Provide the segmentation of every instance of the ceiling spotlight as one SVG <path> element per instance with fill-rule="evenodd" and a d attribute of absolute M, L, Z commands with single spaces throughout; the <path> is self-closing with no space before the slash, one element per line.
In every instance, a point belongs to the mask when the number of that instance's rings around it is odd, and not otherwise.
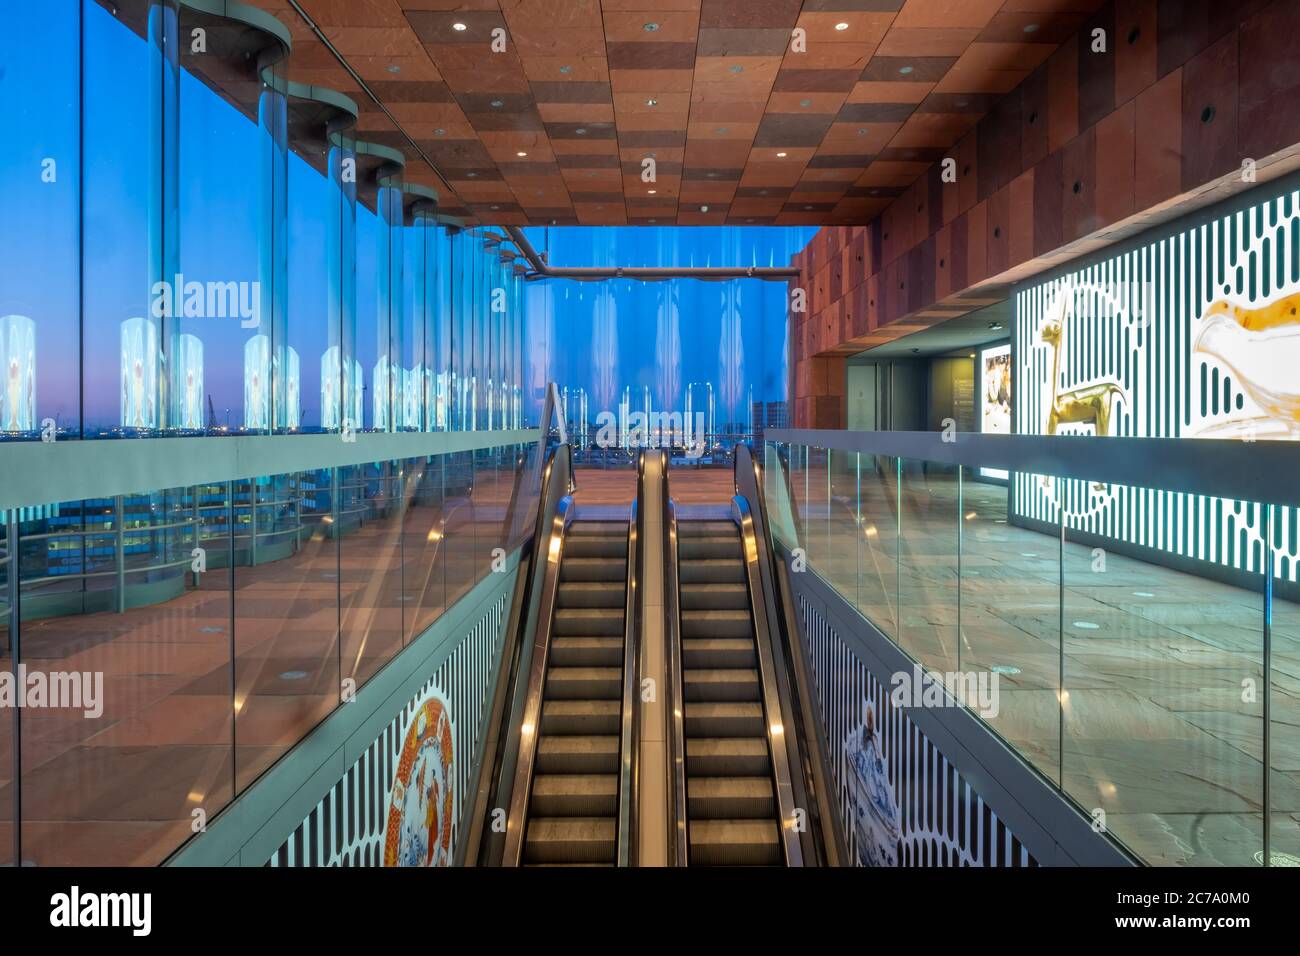
<path fill-rule="evenodd" d="M 1001 323 L 995 322 L 991 322 L 988 326 L 989 329 L 994 331 L 1001 330 L 1003 327 Z"/>
<path fill-rule="evenodd" d="M 728 128 L 724 127 L 720 127 L 716 129 L 716 133 L 721 134 L 725 134 L 728 132 Z"/>
<path fill-rule="evenodd" d="M 863 136 L 867 134 L 867 130 L 864 128 L 859 128 L 856 135 Z"/>
<path fill-rule="evenodd" d="M 653 189 L 649 189 L 647 193 L 653 195 L 657 193 L 657 190 Z"/>
<path fill-rule="evenodd" d="M 504 105 L 503 101 L 498 99 L 490 102 L 490 106 L 493 108 L 500 108 Z"/>
<path fill-rule="evenodd" d="M 700 212 L 705 213 L 709 212 L 709 208 L 707 204 L 705 204 L 700 206 Z"/>
<path fill-rule="evenodd" d="M 393 64 L 387 67 L 387 71 L 393 74 L 400 73 L 400 66 Z"/>
<path fill-rule="evenodd" d="M 738 74 L 743 72 L 743 66 L 739 65 L 735 65 L 730 68 L 730 72 L 734 74 Z"/>
<path fill-rule="evenodd" d="M 442 128 L 438 128 L 434 130 L 434 135 L 441 136 L 446 134 L 446 130 Z"/>
<path fill-rule="evenodd" d="M 835 31 L 844 31 L 848 29 L 849 25 L 847 22 L 842 22 L 835 24 Z"/>
<path fill-rule="evenodd" d="M 559 72 L 562 74 L 568 74 L 572 72 L 572 67 L 568 65 L 563 65 L 559 67 Z"/>
<path fill-rule="evenodd" d="M 811 106 L 811 99 L 804 99 L 800 101 L 800 106 L 804 108 Z"/>
<path fill-rule="evenodd" d="M 911 74 L 915 69 L 911 66 L 904 66 L 899 68 L 898 72 L 902 75 L 907 75 Z"/>
<path fill-rule="evenodd" d="M 468 178 L 474 178 L 477 176 L 477 172 L 471 171 L 466 174 Z"/>
<path fill-rule="evenodd" d="M 494 204 L 490 206 L 490 209 L 494 211 L 499 210 L 499 205 Z"/>
<path fill-rule="evenodd" d="M 574 130 L 576 135 L 586 135 L 586 128 L 578 128 Z"/>
<path fill-rule="evenodd" d="M 650 22 L 643 25 L 643 29 L 647 32 L 656 32 L 659 28 L 659 24 L 656 22 Z"/>
<path fill-rule="evenodd" d="M 805 205 L 804 209 L 807 211 L 811 211 L 814 207 L 811 205 Z"/>
<path fill-rule="evenodd" d="M 1039 27 L 1037 23 L 1027 24 L 1023 29 L 1023 32 L 1028 33 L 1033 33 L 1037 31 Z"/>
<path fill-rule="evenodd" d="M 653 98 L 646 99 L 646 105 L 649 107 L 655 107 L 658 103 L 657 99 Z"/>
<path fill-rule="evenodd" d="M 516 156 L 519 157 L 525 157 L 528 155 L 526 151 L 517 151 Z"/>
<path fill-rule="evenodd" d="M 785 152 L 779 152 L 775 155 L 779 158 L 785 158 L 788 154 Z"/>
<path fill-rule="evenodd" d="M 454 22 L 452 25 L 453 30 L 457 32 L 463 32 L 467 29 L 467 25 L 462 22 Z"/>

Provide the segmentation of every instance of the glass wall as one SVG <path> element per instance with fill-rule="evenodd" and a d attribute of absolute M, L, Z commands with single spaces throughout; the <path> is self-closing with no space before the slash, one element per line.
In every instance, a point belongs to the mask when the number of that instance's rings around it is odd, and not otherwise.
<path fill-rule="evenodd" d="M 493 558 L 518 547 L 535 520 L 536 501 L 521 484 L 532 476 L 541 445 L 487 446 L 468 452 L 300 471 L 56 504 L 8 513 L 0 534 L 0 665 L 71 677 L 76 706 L 47 706 L 6 709 L 0 725 L 0 861 L 11 861 L 15 847 L 35 865 L 153 865 L 164 859 L 368 681 L 467 591 L 498 568 Z M 12 632 L 14 599 L 22 610 L 19 633 Z M 14 836 L 17 794 L 21 799 L 20 841 Z M 20 728 L 20 761 L 14 762 L 15 727 Z"/>
<path fill-rule="evenodd" d="M 1265 502 L 1225 499 L 1225 509 L 1243 527 L 1260 527 L 1271 548 L 1238 535 L 1250 572 L 1229 576 L 1209 561 L 1170 567 L 1074 531 L 1070 516 L 1097 494 L 1154 499 L 1167 491 L 1016 471 L 1011 485 L 982 478 L 980 467 L 851 451 L 853 433 L 839 433 L 836 448 L 766 443 L 764 489 L 773 538 L 790 554 L 794 569 L 816 573 L 943 690 L 912 706 L 966 706 L 1104 831 L 1150 865 L 1262 865 L 1295 864 L 1296 593 L 1276 570 L 1277 550 L 1294 530 L 1277 526 L 1289 509 Z M 1016 517 L 1014 483 L 1033 484 L 1055 507 L 1033 521 Z M 922 700 L 908 671 L 895 673 L 890 694 L 907 702 Z"/>
<path fill-rule="evenodd" d="M 360 144 L 345 131 L 354 118 L 336 96 L 329 121 L 295 121 L 295 109 L 314 91 L 289 82 L 289 32 L 263 28 L 221 29 L 224 20 L 180 0 L 56 0 L 11 11 L 0 43 L 1 95 L 15 146 L 0 159 L 0 347 L 7 382 L 0 394 L 0 441 L 336 431 L 501 428 L 517 426 L 524 319 L 520 283 L 486 234 L 444 224 L 431 190 L 406 191 L 399 152 L 373 162 L 383 148 Z"/>

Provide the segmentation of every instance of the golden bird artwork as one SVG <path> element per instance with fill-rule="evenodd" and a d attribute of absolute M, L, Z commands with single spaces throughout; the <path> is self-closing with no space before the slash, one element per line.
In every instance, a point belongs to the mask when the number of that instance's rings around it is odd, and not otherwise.
<path fill-rule="evenodd" d="M 1292 439 L 1300 439 L 1300 343 L 1300 292 L 1257 308 L 1246 308 L 1223 299 L 1217 300 L 1205 309 L 1193 346 L 1193 352 L 1210 356 L 1229 372 L 1274 427 Z"/>

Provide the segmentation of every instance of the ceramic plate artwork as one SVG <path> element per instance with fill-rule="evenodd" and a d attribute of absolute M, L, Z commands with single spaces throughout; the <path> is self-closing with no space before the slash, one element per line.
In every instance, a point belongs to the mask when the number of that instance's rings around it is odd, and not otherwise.
<path fill-rule="evenodd" d="M 449 708 L 444 700 L 434 694 L 416 710 L 405 736 L 392 786 L 388 817 L 384 856 L 384 866 L 419 867 L 450 865 L 451 860 L 453 809 L 453 738 Z"/>

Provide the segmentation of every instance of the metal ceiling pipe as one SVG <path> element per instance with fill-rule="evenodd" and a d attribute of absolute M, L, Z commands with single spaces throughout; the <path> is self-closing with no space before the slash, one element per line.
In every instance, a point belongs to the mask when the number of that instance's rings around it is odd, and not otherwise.
<path fill-rule="evenodd" d="M 788 267 L 553 267 L 547 264 L 543 256 L 537 252 L 520 227 L 507 225 L 502 227 L 530 265 L 532 272 L 525 277 L 529 281 L 556 278 L 584 281 L 597 281 L 614 278 L 635 279 L 645 281 L 660 281 L 678 278 L 688 278 L 706 281 L 722 281 L 739 278 L 748 278 L 783 282 L 799 275 L 799 270 Z"/>

